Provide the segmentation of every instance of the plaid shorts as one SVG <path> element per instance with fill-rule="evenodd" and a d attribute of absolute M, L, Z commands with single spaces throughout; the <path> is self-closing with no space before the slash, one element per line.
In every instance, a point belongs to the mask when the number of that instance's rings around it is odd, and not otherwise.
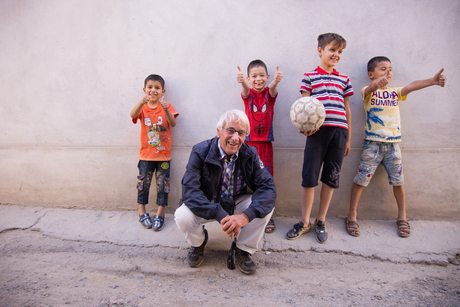
<path fill-rule="evenodd" d="M 273 177 L 273 149 L 272 142 L 262 142 L 258 141 L 254 142 L 250 141 L 246 141 L 246 143 L 250 146 L 255 147 L 257 151 L 260 158 L 264 164 L 264 167 L 269 170 L 270 173 Z"/>

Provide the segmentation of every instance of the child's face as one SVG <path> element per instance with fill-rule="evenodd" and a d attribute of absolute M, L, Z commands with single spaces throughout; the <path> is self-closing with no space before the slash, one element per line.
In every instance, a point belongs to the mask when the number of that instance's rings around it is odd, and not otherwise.
<path fill-rule="evenodd" d="M 326 70 L 331 69 L 338 64 L 339 60 L 340 61 L 343 50 L 342 46 L 333 41 L 332 42 L 325 46 L 325 48 L 318 47 L 318 53 L 321 59 L 321 63 L 320 67 Z"/>
<path fill-rule="evenodd" d="M 247 77 L 248 81 L 252 87 L 252 88 L 258 92 L 261 92 L 265 87 L 269 79 L 269 75 L 267 73 L 264 67 L 260 66 L 257 66 L 250 69 L 249 76 Z"/>
<path fill-rule="evenodd" d="M 373 72 L 368 72 L 369 77 L 373 80 L 374 80 L 386 75 L 388 82 L 391 81 L 392 75 L 392 67 L 391 62 L 387 61 L 383 61 L 378 63 Z"/>
<path fill-rule="evenodd" d="M 145 94 L 151 97 L 156 103 L 157 100 L 158 102 L 160 98 L 165 92 L 165 88 L 164 90 L 160 82 L 158 81 L 149 80 L 146 84 L 146 87 L 143 89 Z"/>

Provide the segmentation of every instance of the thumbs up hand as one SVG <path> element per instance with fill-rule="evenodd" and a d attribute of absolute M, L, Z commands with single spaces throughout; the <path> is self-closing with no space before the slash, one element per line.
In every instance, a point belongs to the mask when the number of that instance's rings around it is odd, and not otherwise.
<path fill-rule="evenodd" d="M 237 66 L 237 67 L 239 71 L 237 75 L 237 79 L 238 83 L 243 83 L 245 79 L 244 73 L 243 72 L 239 66 Z"/>
<path fill-rule="evenodd" d="M 282 79 L 283 78 L 283 74 L 280 70 L 279 72 L 279 66 L 277 66 L 276 71 L 274 77 L 274 81 L 277 83 L 279 83 Z"/>
<path fill-rule="evenodd" d="M 442 87 L 444 87 L 446 82 L 446 76 L 444 75 L 442 75 L 442 73 L 444 70 L 444 68 L 442 68 L 438 73 L 437 72 L 433 78 L 434 84 L 434 85 L 438 85 Z"/>

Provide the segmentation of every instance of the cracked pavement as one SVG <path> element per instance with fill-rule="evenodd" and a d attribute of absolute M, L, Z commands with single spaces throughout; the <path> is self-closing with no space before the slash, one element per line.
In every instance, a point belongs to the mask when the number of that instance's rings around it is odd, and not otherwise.
<path fill-rule="evenodd" d="M 275 217 L 276 232 L 264 236 L 261 250 L 252 256 L 258 268 L 256 275 L 248 276 L 227 269 L 226 260 L 231 241 L 221 230 L 218 223 L 208 223 L 209 240 L 203 265 L 197 269 L 189 268 L 186 259 L 188 245 L 175 224 L 171 214 L 167 214 L 165 228 L 160 233 L 145 229 L 139 224 L 136 212 L 82 210 L 0 205 L 0 306 L 168 306 L 217 306 L 417 306 L 460 306 L 460 242 L 459 238 L 460 222 L 428 221 L 411 221 L 412 233 L 409 238 L 398 238 L 395 221 L 360 220 L 361 237 L 356 238 L 346 234 L 343 219 L 328 219 L 329 241 L 320 245 L 312 232 L 292 241 L 287 240 L 283 237 L 297 219 Z"/>

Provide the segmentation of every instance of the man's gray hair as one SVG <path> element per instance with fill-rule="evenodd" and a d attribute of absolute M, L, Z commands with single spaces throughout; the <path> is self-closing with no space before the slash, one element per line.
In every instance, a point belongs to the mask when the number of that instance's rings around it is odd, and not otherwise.
<path fill-rule="evenodd" d="M 243 111 L 235 109 L 227 111 L 220 117 L 216 127 L 220 132 L 224 126 L 229 122 L 233 121 L 238 123 L 241 119 L 246 126 L 247 128 L 246 131 L 248 136 L 250 132 L 250 125 L 249 120 L 247 116 Z"/>

